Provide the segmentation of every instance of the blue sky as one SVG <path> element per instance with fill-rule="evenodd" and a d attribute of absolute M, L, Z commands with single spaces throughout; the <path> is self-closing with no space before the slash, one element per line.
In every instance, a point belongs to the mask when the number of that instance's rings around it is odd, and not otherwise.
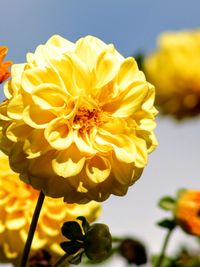
<path fill-rule="evenodd" d="M 146 0 L 88 0 L 8 0 L 1 1 L 0 32 L 0 43 L 10 47 L 10 56 L 15 62 L 25 60 L 25 54 L 29 51 L 33 51 L 37 45 L 46 41 L 52 34 L 59 34 L 73 41 L 85 35 L 90 34 L 97 36 L 105 41 L 114 43 L 119 51 L 123 54 L 127 56 L 138 50 L 151 50 L 155 45 L 155 39 L 159 32 L 166 30 L 172 30 L 195 27 L 199 27 L 199 12 L 200 4 L 198 0 L 193 0 L 189 1 L 183 0 L 172 0 L 164 1 L 156 0 L 152 1 Z"/>
<path fill-rule="evenodd" d="M 116 47 L 123 55 L 127 56 L 139 51 L 150 51 L 155 47 L 157 35 L 162 31 L 187 29 L 200 27 L 200 0 L 171 0 L 165 1 L 155 0 L 67 0 L 1 0 L 0 29 L 0 45 L 9 45 L 9 53 L 7 57 L 17 63 L 24 61 L 26 53 L 34 50 L 38 44 L 46 42 L 49 37 L 54 34 L 59 34 L 72 41 L 89 34 L 94 35 L 109 43 L 114 43 Z M 132 233 L 139 236 L 149 244 L 151 250 L 155 251 L 159 249 L 164 232 L 156 227 L 154 223 L 163 215 L 156 207 L 157 199 L 164 194 L 173 194 L 179 187 L 199 188 L 199 170 L 200 144 L 199 140 L 200 124 L 198 118 L 178 124 L 167 118 L 159 118 L 156 132 L 159 140 L 159 146 L 150 158 L 149 164 L 142 177 L 129 191 L 126 197 L 122 198 L 112 197 L 104 204 L 104 210 L 101 221 L 109 224 L 113 233 L 122 234 Z M 185 238 L 179 233 L 175 237 L 172 245 L 172 249 L 176 247 L 177 242 Z M 3 92 L 0 96 L 3 99 Z"/>

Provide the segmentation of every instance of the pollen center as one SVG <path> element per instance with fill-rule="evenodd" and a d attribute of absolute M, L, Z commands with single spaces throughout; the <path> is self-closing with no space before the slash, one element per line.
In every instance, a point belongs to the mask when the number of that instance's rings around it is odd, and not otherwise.
<path fill-rule="evenodd" d="M 78 110 L 78 111 L 74 118 L 73 125 L 74 123 L 74 128 L 79 130 L 80 133 L 89 132 L 93 127 L 97 127 L 103 124 L 104 122 L 101 115 L 102 115 L 102 113 L 100 109 L 88 109 L 84 107 L 80 107 Z"/>

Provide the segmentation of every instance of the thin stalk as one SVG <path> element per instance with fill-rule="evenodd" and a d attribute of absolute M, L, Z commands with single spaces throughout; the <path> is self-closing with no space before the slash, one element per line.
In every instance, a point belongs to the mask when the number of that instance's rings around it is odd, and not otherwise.
<path fill-rule="evenodd" d="M 54 267 L 59 267 L 68 257 L 69 259 L 71 255 L 70 255 L 66 253 L 67 254 L 65 254 L 61 257 L 59 258 L 57 262 L 52 266 Z"/>
<path fill-rule="evenodd" d="M 40 192 L 34 213 L 32 219 L 31 225 L 30 226 L 28 235 L 24 249 L 21 260 L 20 267 L 26 267 L 27 262 L 31 247 L 32 242 L 34 235 L 38 220 L 39 216 L 43 203 L 45 196 L 42 192 Z"/>
<path fill-rule="evenodd" d="M 155 267 L 162 267 L 163 260 L 165 256 L 165 254 L 167 247 L 168 244 L 172 233 L 174 229 L 174 228 L 170 230 L 169 230 L 164 240 L 164 241 L 160 255 L 157 262 L 156 261 Z"/>

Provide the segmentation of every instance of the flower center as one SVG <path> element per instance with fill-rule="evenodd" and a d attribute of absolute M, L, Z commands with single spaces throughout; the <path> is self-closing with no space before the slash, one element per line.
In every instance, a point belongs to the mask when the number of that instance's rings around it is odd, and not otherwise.
<path fill-rule="evenodd" d="M 74 120 L 73 122 L 75 127 L 74 128 L 79 130 L 80 133 L 82 133 L 90 131 L 93 127 L 97 127 L 101 125 L 106 121 L 102 120 L 101 113 L 102 113 L 100 109 L 91 109 L 91 110 L 84 107 L 80 107 L 78 110 L 77 114 L 75 115 Z"/>

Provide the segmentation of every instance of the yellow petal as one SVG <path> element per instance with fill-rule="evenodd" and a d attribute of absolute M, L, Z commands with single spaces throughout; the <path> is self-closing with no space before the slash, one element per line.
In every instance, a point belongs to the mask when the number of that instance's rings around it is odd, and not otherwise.
<path fill-rule="evenodd" d="M 73 51 L 75 47 L 74 43 L 73 43 L 58 35 L 54 35 L 47 41 L 46 45 L 48 46 L 51 45 L 55 46 L 55 47 L 65 51 L 71 51 L 71 52 Z"/>
<path fill-rule="evenodd" d="M 86 164 L 86 173 L 91 181 L 95 183 L 100 183 L 107 179 L 109 177 L 111 170 L 111 166 L 109 160 L 106 159 L 106 158 L 98 156 L 94 156 L 94 157 L 88 160 Z"/>
<path fill-rule="evenodd" d="M 22 114 L 24 107 L 22 97 L 21 95 L 16 95 L 18 96 L 13 97 L 10 101 L 7 107 L 7 114 L 8 114 L 10 118 L 18 120 L 22 119 Z"/>
<path fill-rule="evenodd" d="M 31 132 L 32 132 L 32 128 L 24 123 L 23 121 L 18 121 L 10 124 L 6 131 L 6 136 L 7 136 L 9 140 L 14 141 L 12 142 L 22 141 L 27 137 L 28 137 Z"/>
<path fill-rule="evenodd" d="M 29 69 L 24 71 L 22 77 L 21 84 L 23 88 L 24 91 L 28 93 L 32 93 L 36 87 L 42 84 L 46 84 L 44 83 L 56 85 L 60 87 L 63 87 L 63 84 L 59 76 L 52 68 L 48 67 L 36 67 L 38 68 Z"/>
<path fill-rule="evenodd" d="M 134 58 L 130 57 L 124 60 L 120 67 L 120 69 L 117 76 L 117 82 L 120 89 L 120 91 L 121 91 L 127 88 L 134 80 L 138 80 L 138 72 L 139 72 L 137 64 Z"/>
<path fill-rule="evenodd" d="M 79 150 L 80 151 L 84 153 L 85 155 L 89 155 L 93 154 L 92 155 L 96 153 L 98 151 L 93 147 L 92 140 L 91 142 L 90 138 L 87 133 L 82 134 L 78 131 L 75 130 L 74 133 L 74 141 Z"/>
<path fill-rule="evenodd" d="M 148 88 L 147 84 L 139 82 L 137 83 L 139 84 L 132 84 L 130 88 L 126 89 L 118 99 L 118 104 L 117 102 L 118 108 L 112 115 L 116 117 L 127 117 L 131 116 L 139 109 L 140 109 L 143 102 L 148 92 Z M 112 105 L 112 103 L 109 104 Z"/>
<path fill-rule="evenodd" d="M 35 88 L 35 89 L 32 94 L 32 99 L 35 104 L 39 106 L 43 109 L 51 109 L 58 110 L 63 109 L 65 108 L 65 104 L 68 98 L 67 94 L 59 87 L 55 85 L 49 84 L 42 84 Z"/>
<path fill-rule="evenodd" d="M 94 68 L 96 61 L 97 58 L 100 53 L 106 46 L 106 44 L 99 39 L 95 37 L 91 36 L 86 36 L 86 37 L 79 39 L 76 44 L 76 49 L 75 51 L 82 61 L 86 63 L 90 70 L 90 71 Z"/>
<path fill-rule="evenodd" d="M 115 177 L 119 183 L 125 185 L 129 186 L 132 184 L 135 172 L 135 164 L 133 163 L 129 163 L 123 162 L 118 160 L 114 154 L 113 153 L 111 161 L 112 167 L 112 171 Z"/>
<path fill-rule="evenodd" d="M 51 121 L 55 118 L 55 115 L 51 112 L 48 110 L 44 110 L 39 108 L 39 106 L 31 105 L 30 105 L 26 107 L 23 112 L 23 120 L 30 126 L 37 129 L 44 129 L 48 124 Z"/>
<path fill-rule="evenodd" d="M 26 224 L 26 218 L 22 216 L 22 215 L 21 211 L 19 211 L 13 214 L 8 214 L 7 216 L 6 223 L 6 227 L 11 230 L 15 230 L 20 229 Z"/>
<path fill-rule="evenodd" d="M 61 152 L 58 155 L 52 162 L 52 167 L 56 174 L 65 178 L 69 177 L 74 176 L 80 173 L 84 165 L 85 161 L 85 157 L 82 157 L 79 152 L 75 145 L 72 145 L 68 150 Z"/>
<path fill-rule="evenodd" d="M 72 144 L 73 140 L 73 132 L 71 128 L 68 120 L 63 118 L 56 118 L 49 123 L 44 132 L 45 137 L 49 144 L 54 148 L 58 150 L 64 150 L 66 149 Z"/>
<path fill-rule="evenodd" d="M 101 130 L 102 131 L 99 131 L 96 138 L 96 142 L 100 145 L 108 145 L 113 148 L 113 149 L 118 160 L 128 163 L 134 162 L 136 157 L 136 146 L 133 140 L 133 136 L 129 136 L 124 134 L 117 134 L 115 135 L 105 131 Z"/>
<path fill-rule="evenodd" d="M 135 162 L 136 167 L 140 168 L 144 168 L 144 167 L 147 163 L 148 154 L 147 151 L 147 146 L 145 140 L 141 138 L 139 138 L 136 136 L 134 136 L 133 139 L 135 143 L 137 151 L 137 154 Z"/>
<path fill-rule="evenodd" d="M 27 137 L 24 141 L 23 147 L 23 151 L 26 153 L 27 157 L 27 159 L 32 159 L 36 157 L 38 157 L 50 150 L 51 150 L 51 148 L 44 136 L 44 131 L 43 129 L 39 130 L 40 129 L 35 130 L 35 128 Z"/>
<path fill-rule="evenodd" d="M 119 68 L 119 64 L 116 58 L 113 53 L 114 47 L 110 47 L 110 49 L 108 49 L 102 52 L 99 56 L 96 64 L 95 71 L 95 81 L 93 85 L 94 88 L 100 88 L 104 86 L 109 82 L 114 79 L 114 78 L 116 75 Z"/>

